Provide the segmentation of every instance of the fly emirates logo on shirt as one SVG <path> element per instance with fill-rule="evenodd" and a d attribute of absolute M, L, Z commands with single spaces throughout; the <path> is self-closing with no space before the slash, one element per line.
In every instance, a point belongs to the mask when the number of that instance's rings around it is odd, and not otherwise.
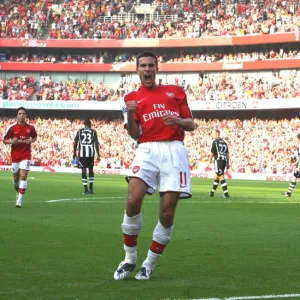
<path fill-rule="evenodd" d="M 143 114 L 142 117 L 144 122 L 147 122 L 155 118 L 159 118 L 163 116 L 168 114 L 173 115 L 179 117 L 179 113 L 175 111 L 172 111 L 168 109 L 166 109 L 165 104 L 153 104 L 153 111 L 149 113 Z"/>

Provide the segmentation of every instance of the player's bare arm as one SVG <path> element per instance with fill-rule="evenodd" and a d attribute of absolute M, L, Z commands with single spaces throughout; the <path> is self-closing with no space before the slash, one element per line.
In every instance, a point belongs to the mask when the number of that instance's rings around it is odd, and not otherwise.
<path fill-rule="evenodd" d="M 99 148 L 100 146 L 98 141 L 96 142 L 95 143 L 95 148 L 97 157 L 96 158 L 98 162 L 100 159 L 100 152 Z"/>
<path fill-rule="evenodd" d="M 74 142 L 73 145 L 73 159 L 77 158 L 77 150 L 78 142 Z"/>
<path fill-rule="evenodd" d="M 167 115 L 162 116 L 162 118 L 165 124 L 171 126 L 177 125 L 181 128 L 186 131 L 194 131 L 196 127 L 193 119 L 191 118 L 182 118 L 169 114 L 165 114 Z"/>
<path fill-rule="evenodd" d="M 136 111 L 137 105 L 138 105 L 136 101 L 129 101 L 126 103 L 127 111 L 127 119 L 128 117 L 127 124 L 127 129 L 130 136 L 135 140 L 137 140 L 139 136 L 139 128 L 137 123 L 134 119 L 134 112 Z"/>
<path fill-rule="evenodd" d="M 212 160 L 214 156 L 214 155 L 211 151 L 209 158 L 209 162 L 212 163 Z"/>
<path fill-rule="evenodd" d="M 11 139 L 10 138 L 8 139 L 4 139 L 3 143 L 6 144 L 15 144 L 19 143 L 19 140 L 15 137 Z"/>
<path fill-rule="evenodd" d="M 228 170 L 230 166 L 229 153 L 228 151 L 226 155 L 227 161 L 227 168 Z"/>

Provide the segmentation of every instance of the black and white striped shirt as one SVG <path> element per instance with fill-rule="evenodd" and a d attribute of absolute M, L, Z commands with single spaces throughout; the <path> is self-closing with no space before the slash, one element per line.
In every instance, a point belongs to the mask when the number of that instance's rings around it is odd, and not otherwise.
<path fill-rule="evenodd" d="M 78 150 L 79 148 L 79 157 L 86 158 L 95 156 L 95 144 L 98 144 L 98 138 L 97 134 L 95 130 L 87 127 L 78 130 L 74 141 L 79 143 Z"/>
<path fill-rule="evenodd" d="M 223 160 L 227 161 L 228 146 L 227 143 L 221 138 L 219 137 L 215 139 L 212 144 L 211 151 L 212 152 L 214 156 L 214 160 Z"/>

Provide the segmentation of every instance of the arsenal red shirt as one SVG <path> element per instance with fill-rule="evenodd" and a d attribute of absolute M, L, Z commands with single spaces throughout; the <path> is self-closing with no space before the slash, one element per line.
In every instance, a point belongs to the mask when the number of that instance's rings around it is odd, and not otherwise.
<path fill-rule="evenodd" d="M 37 134 L 35 129 L 34 126 L 30 125 L 31 124 L 26 123 L 22 126 L 17 123 L 15 123 L 9 127 L 4 135 L 4 139 L 11 139 L 16 137 L 19 140 L 24 140 L 37 137 Z M 18 143 L 16 144 L 12 144 L 11 147 L 11 154 L 12 162 L 15 163 L 20 162 L 23 160 L 31 160 L 31 146 L 30 144 L 22 143 Z"/>
<path fill-rule="evenodd" d="M 139 123 L 141 132 L 137 142 L 140 143 L 158 141 L 183 141 L 184 137 L 184 132 L 178 125 L 174 126 L 165 125 L 161 117 L 166 114 L 170 114 L 182 118 L 191 118 L 192 115 L 188 106 L 186 94 L 181 87 L 173 85 L 158 85 L 157 88 L 152 90 L 142 86 L 136 91 L 131 92 L 125 96 L 125 103 L 129 101 L 136 101 L 138 104 L 137 108 L 134 114 L 134 119 Z"/>

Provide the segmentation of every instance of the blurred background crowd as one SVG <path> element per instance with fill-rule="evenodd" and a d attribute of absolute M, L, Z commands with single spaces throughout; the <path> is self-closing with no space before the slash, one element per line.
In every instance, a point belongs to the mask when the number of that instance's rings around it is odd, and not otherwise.
<path fill-rule="evenodd" d="M 21 0 L 4 0 L 0 6 L 1 26 L 0 37 L 5 38 L 26 38 L 75 39 L 134 39 L 157 38 L 194 38 L 212 36 L 236 36 L 258 34 L 274 34 L 280 32 L 291 32 L 299 30 L 299 20 L 300 6 L 298 1 L 294 0 L 237 1 L 233 0 L 216 1 L 200 0 L 157 0 L 153 1 L 111 0 Z"/>
<path fill-rule="evenodd" d="M 192 84 L 181 78 L 175 77 L 168 81 L 160 79 L 158 74 L 158 82 L 162 84 L 175 84 L 179 85 L 186 91 L 189 101 L 205 101 L 210 100 L 214 101 L 227 100 L 264 99 L 289 98 L 296 98 L 300 97 L 300 73 L 295 70 L 289 70 L 278 72 L 249 72 L 237 73 L 219 72 L 206 74 L 205 76 L 199 76 L 197 84 Z M 0 100 L 4 99 L 13 100 L 61 100 L 66 101 L 70 100 L 81 101 L 122 101 L 125 94 L 139 87 L 138 79 L 128 82 L 122 81 L 117 84 L 108 84 L 101 82 L 94 82 L 82 79 L 60 81 L 52 79 L 50 75 L 42 76 L 37 80 L 33 75 L 24 75 L 8 78 L 0 78 Z"/>
<path fill-rule="evenodd" d="M 300 118 L 278 120 L 253 118 L 251 119 L 195 119 L 198 126 L 195 131 L 186 133 L 185 143 L 189 153 L 191 169 L 204 172 L 213 169 L 208 160 L 213 139 L 212 132 L 216 127 L 221 130 L 221 136 L 229 143 L 231 172 L 252 173 L 282 174 L 291 173 L 293 168 L 289 159 L 296 149 L 296 134 L 300 132 Z M 35 126 L 38 133 L 38 140 L 33 146 L 32 164 L 38 166 L 76 166 L 72 156 L 74 138 L 77 130 L 83 127 L 81 119 L 42 118 L 38 117 L 29 121 Z M 121 119 L 109 121 L 105 120 L 93 119 L 92 123 L 97 132 L 100 143 L 100 161 L 96 164 L 96 168 L 106 168 L 119 169 L 129 168 L 134 156 L 135 142 L 129 137 Z M 0 150 L 0 164 L 10 164 L 10 146 L 2 146 Z M 6 129 L 16 119 L 4 118 L 0 126 L 0 135 L 3 136 Z"/>

